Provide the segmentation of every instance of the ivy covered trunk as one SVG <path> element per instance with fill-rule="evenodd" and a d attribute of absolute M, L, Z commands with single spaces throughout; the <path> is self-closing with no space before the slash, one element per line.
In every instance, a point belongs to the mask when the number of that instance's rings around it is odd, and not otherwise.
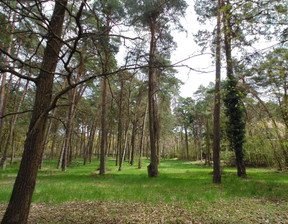
<path fill-rule="evenodd" d="M 224 99 L 225 104 L 226 108 L 226 115 L 228 116 L 227 129 L 227 135 L 230 143 L 230 147 L 234 150 L 236 159 L 237 175 L 240 177 L 246 177 L 246 170 L 244 162 L 244 153 L 243 144 L 245 140 L 245 123 L 243 117 L 243 111 L 241 103 L 241 99 L 239 97 L 240 94 L 237 88 L 237 79 L 231 76 L 227 82 L 226 89 L 226 95 Z"/>
<path fill-rule="evenodd" d="M 244 162 L 244 153 L 243 144 L 245 140 L 245 125 L 243 108 L 241 98 L 242 95 L 237 86 L 238 81 L 234 75 L 233 71 L 232 50 L 231 44 L 232 40 L 232 32 L 231 34 L 232 26 L 230 20 L 231 16 L 230 7 L 231 9 L 229 0 L 227 0 L 225 9 L 224 14 L 224 37 L 227 68 L 227 75 L 226 94 L 224 100 L 226 111 L 225 111 L 228 118 L 227 127 L 227 135 L 230 143 L 230 147 L 234 150 L 236 158 L 237 175 L 240 177 L 246 177 L 246 170 Z"/>

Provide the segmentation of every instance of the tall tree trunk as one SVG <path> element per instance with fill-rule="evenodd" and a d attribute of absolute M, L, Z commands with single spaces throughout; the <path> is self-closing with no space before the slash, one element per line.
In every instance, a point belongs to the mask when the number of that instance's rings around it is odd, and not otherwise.
<path fill-rule="evenodd" d="M 244 161 L 244 153 L 243 144 L 245 136 L 245 124 L 243 116 L 243 111 L 239 101 L 241 101 L 239 92 L 237 89 L 237 81 L 233 73 L 232 49 L 231 45 L 232 37 L 232 32 L 231 34 L 232 27 L 230 21 L 231 14 L 230 9 L 230 4 L 229 0 L 227 0 L 226 3 L 227 8 L 224 13 L 224 38 L 226 59 L 227 69 L 226 67 L 227 73 L 227 94 L 224 100 L 226 107 L 226 112 L 228 116 L 229 124 L 228 134 L 230 143 L 235 153 L 236 158 L 237 176 L 245 178 L 246 176 L 246 169 Z"/>
<path fill-rule="evenodd" d="M 110 24 L 111 20 L 110 15 L 106 14 L 106 26 L 104 32 L 105 38 L 102 39 L 102 45 L 104 53 L 104 55 L 102 71 L 104 75 L 102 83 L 102 99 L 101 110 L 102 108 L 101 115 L 101 135 L 100 156 L 100 170 L 99 174 L 104 176 L 105 172 L 105 159 L 106 155 L 107 139 L 107 126 L 106 122 L 107 110 L 107 94 L 108 78 L 106 74 L 108 73 L 111 54 L 109 47 L 109 40 Z"/>
<path fill-rule="evenodd" d="M 67 0 L 56 1 L 54 11 L 51 18 L 49 36 L 44 53 L 43 60 L 39 76 L 37 80 L 35 102 L 27 136 L 24 146 L 24 150 L 20 167 L 14 186 L 10 200 L 2 221 L 2 224 L 10 224 L 14 223 L 23 224 L 27 223 L 31 201 L 36 182 L 37 173 L 40 161 L 40 158 L 45 132 L 52 95 L 54 73 L 57 65 L 61 44 L 60 38 L 64 21 L 65 11 Z"/>
<path fill-rule="evenodd" d="M 149 112 L 149 123 L 150 139 L 151 161 L 148 167 L 148 176 L 151 177 L 158 177 L 158 164 L 157 149 L 156 144 L 158 132 L 157 111 L 157 101 L 156 92 L 157 90 L 155 68 L 155 59 L 156 43 L 155 32 L 157 17 L 155 16 L 151 18 L 150 31 L 151 38 L 150 42 L 149 61 L 149 66 L 148 73 L 149 79 L 148 84 L 149 86 L 148 90 Z"/>
<path fill-rule="evenodd" d="M 124 152 L 122 145 L 122 141 L 123 141 L 122 137 L 123 115 L 123 102 L 124 80 L 122 79 L 121 78 L 120 83 L 121 83 L 120 90 L 119 108 L 118 123 L 118 128 L 117 145 L 117 153 L 119 157 L 118 159 L 119 163 L 119 169 L 117 170 L 121 171 L 122 169 L 122 165 L 123 161 L 122 159 Z"/>
<path fill-rule="evenodd" d="M 106 140 L 107 136 L 106 129 L 106 107 L 107 89 L 107 84 L 108 80 L 107 76 L 104 76 L 102 84 L 102 102 L 101 109 L 102 107 L 101 120 L 101 137 L 100 156 L 100 170 L 99 174 L 102 175 L 106 174 L 105 173 L 105 158 Z"/>
<path fill-rule="evenodd" d="M 221 178 L 220 157 L 220 99 L 220 93 L 221 71 L 221 18 L 222 4 L 222 0 L 218 0 L 217 26 L 217 32 L 216 61 L 216 77 L 215 92 L 214 113 L 214 127 L 213 131 L 214 135 L 213 142 L 213 182 L 216 183 L 221 183 Z"/>

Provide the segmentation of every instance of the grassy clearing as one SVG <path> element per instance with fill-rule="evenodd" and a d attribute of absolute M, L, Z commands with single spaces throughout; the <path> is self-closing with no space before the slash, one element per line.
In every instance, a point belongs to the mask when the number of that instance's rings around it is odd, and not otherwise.
<path fill-rule="evenodd" d="M 221 186 L 212 183 L 211 168 L 198 166 L 190 162 L 171 160 L 162 161 L 159 170 L 159 178 L 148 178 L 146 167 L 149 161 L 144 161 L 143 169 L 139 170 L 136 166 L 125 165 L 120 173 L 113 160 L 107 160 L 107 173 L 104 177 L 97 175 L 98 161 L 84 167 L 81 160 L 74 162 L 72 166 L 64 173 L 56 169 L 56 161 L 50 162 L 45 162 L 43 170 L 39 171 L 36 188 L 33 198 L 35 212 L 41 214 L 48 209 L 61 210 L 67 208 L 71 209 L 74 202 L 74 208 L 86 208 L 86 210 L 97 209 L 97 217 L 105 211 L 109 217 L 101 223 L 128 223 L 128 218 L 136 223 L 150 223 L 143 217 L 149 213 L 153 219 L 157 219 L 156 223 L 197 223 L 201 220 L 205 223 L 284 223 L 288 222 L 286 212 L 288 208 L 288 174 L 273 170 L 257 169 L 247 169 L 248 179 L 241 179 L 236 176 L 236 168 L 224 168 Z M 8 166 L 6 171 L 0 171 L 0 201 L 2 206 L 0 210 L 0 218 L 10 195 L 18 166 Z M 59 223 L 81 223 L 73 221 L 82 219 L 87 221 L 84 216 L 69 210 L 60 214 L 70 214 L 72 222 L 59 220 Z M 150 214 L 152 210 L 157 211 L 160 216 Z M 135 212 L 141 215 L 136 219 Z M 94 208 L 88 208 L 92 202 Z M 53 222 L 57 223 L 54 216 Z M 92 210 L 90 215 L 86 216 L 91 218 Z M 119 208 L 114 210 L 110 207 Z M 74 214 L 72 217 L 69 211 Z M 48 221 L 47 216 L 44 220 Z M 162 212 L 166 214 L 161 216 Z"/>

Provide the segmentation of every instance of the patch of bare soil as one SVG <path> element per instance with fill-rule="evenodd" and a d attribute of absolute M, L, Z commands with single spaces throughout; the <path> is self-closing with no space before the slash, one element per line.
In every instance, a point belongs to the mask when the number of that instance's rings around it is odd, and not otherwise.
<path fill-rule="evenodd" d="M 145 203 L 131 203 L 104 201 L 69 202 L 55 205 L 51 205 L 43 203 L 33 203 L 31 209 L 28 223 L 32 224 L 37 223 L 53 223 L 70 224 L 74 223 L 81 224 L 83 223 L 88 224 L 115 224 L 138 223 L 143 224 L 154 223 L 152 224 L 160 223 L 175 224 L 181 223 L 185 224 L 194 223 L 228 223 L 277 223 L 281 224 L 288 223 L 288 206 L 287 202 L 269 202 L 258 199 L 238 199 L 240 200 L 227 202 L 223 200 L 214 203 L 200 202 L 196 202 L 188 208 L 184 208 L 183 204 L 159 204 L 155 206 Z M 7 203 L 0 203 L 0 219 L 2 219 Z"/>

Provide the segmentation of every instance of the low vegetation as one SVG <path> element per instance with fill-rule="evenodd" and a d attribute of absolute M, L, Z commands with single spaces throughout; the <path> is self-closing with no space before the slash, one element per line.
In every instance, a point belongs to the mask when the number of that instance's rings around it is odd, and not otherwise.
<path fill-rule="evenodd" d="M 119 172 L 114 160 L 107 160 L 107 174 L 103 176 L 98 175 L 99 161 L 83 166 L 81 161 L 75 160 L 65 173 L 56 169 L 56 161 L 49 162 L 45 160 L 43 169 L 39 171 L 37 185 L 33 198 L 33 202 L 29 219 L 29 223 L 286 223 L 288 219 L 288 173 L 267 169 L 247 169 L 248 179 L 237 178 L 236 168 L 223 168 L 222 185 L 212 184 L 212 168 L 206 167 L 194 163 L 174 160 L 167 160 L 161 161 L 158 178 L 148 178 L 146 168 L 139 170 L 136 165 L 132 166 L 125 163 L 122 171 Z M 7 166 L 7 171 L 1 171 L 0 202 L 0 218 L 2 218 L 10 196 L 14 180 L 18 169 L 18 165 Z M 144 161 L 143 168 L 147 166 L 149 161 Z"/>

